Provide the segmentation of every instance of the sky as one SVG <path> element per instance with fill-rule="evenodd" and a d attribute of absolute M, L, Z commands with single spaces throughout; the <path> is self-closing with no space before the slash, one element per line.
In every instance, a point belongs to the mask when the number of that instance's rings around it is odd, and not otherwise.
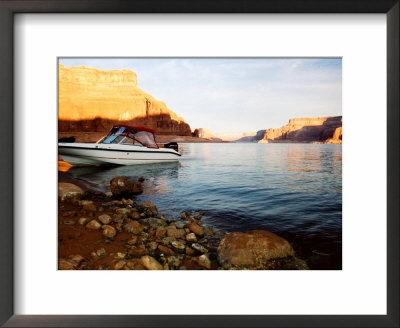
<path fill-rule="evenodd" d="M 137 74 L 138 86 L 158 100 L 165 102 L 168 107 L 187 122 L 193 128 L 208 128 L 214 134 L 221 137 L 240 136 L 244 133 L 249 133 L 268 128 L 278 128 L 288 123 L 289 118 L 304 117 L 317 117 L 342 115 L 342 62 L 340 58 L 307 59 L 301 58 L 60 58 L 59 62 L 67 67 L 76 66 L 84 66 L 107 70 L 118 69 L 130 69 Z"/>

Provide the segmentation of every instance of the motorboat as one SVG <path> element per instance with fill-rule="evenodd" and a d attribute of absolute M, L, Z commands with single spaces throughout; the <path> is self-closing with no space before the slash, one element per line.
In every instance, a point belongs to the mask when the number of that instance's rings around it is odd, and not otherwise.
<path fill-rule="evenodd" d="M 149 128 L 124 125 L 114 125 L 108 134 L 95 143 L 75 143 L 73 137 L 59 139 L 58 146 L 59 156 L 65 161 L 74 166 L 97 165 L 126 165 L 156 163 L 169 162 L 178 161 L 181 155 L 178 151 L 178 145 L 175 141 L 164 144 L 161 148 L 157 143 L 154 134 L 154 130 Z"/>

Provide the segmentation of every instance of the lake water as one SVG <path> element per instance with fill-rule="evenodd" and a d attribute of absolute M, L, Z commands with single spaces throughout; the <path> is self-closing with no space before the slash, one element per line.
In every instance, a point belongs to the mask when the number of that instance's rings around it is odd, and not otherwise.
<path fill-rule="evenodd" d="M 106 189 L 111 179 L 116 176 L 127 176 L 132 178 L 145 177 L 144 193 L 137 197 L 138 203 L 150 200 L 167 216 L 178 218 L 183 211 L 196 211 L 202 213 L 204 223 L 225 231 L 244 231 L 262 229 L 273 232 L 287 239 L 293 246 L 299 257 L 304 258 L 312 269 L 341 269 L 342 251 L 342 145 L 318 144 L 264 144 L 242 143 L 195 143 L 179 145 L 182 156 L 179 163 L 110 167 L 91 167 L 73 168 L 68 171 L 73 177 L 91 181 Z"/>

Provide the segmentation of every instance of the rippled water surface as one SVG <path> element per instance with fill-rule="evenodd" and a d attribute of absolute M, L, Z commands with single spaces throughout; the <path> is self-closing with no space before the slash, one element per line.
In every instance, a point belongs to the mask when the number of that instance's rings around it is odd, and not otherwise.
<path fill-rule="evenodd" d="M 283 144 L 198 143 L 194 144 L 180 144 L 180 151 L 183 155 L 179 163 L 109 167 L 98 167 L 72 168 L 67 172 L 75 178 L 85 179 L 106 187 L 112 177 L 123 175 L 134 178 L 145 177 L 144 194 L 137 197 L 140 202 L 150 200 L 167 216 L 179 217 L 182 211 L 197 211 L 204 214 L 203 221 L 207 224 L 226 231 L 246 231 L 254 229 L 264 229 L 277 233 L 291 242 L 299 256 L 306 260 L 310 267 L 316 269 L 341 269 L 342 227 L 342 145 L 316 144 Z"/>

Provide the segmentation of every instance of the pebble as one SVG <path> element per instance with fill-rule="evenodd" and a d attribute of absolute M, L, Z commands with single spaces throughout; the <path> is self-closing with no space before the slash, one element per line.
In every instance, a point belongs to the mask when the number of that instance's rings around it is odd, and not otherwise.
<path fill-rule="evenodd" d="M 209 256 L 202 254 L 204 255 L 199 256 L 198 261 L 199 264 L 204 267 L 208 269 L 211 269 L 211 263 L 208 257 Z"/>
<path fill-rule="evenodd" d="M 185 252 L 187 255 L 192 255 L 196 252 L 194 250 L 187 246 L 186 245 Z"/>
<path fill-rule="evenodd" d="M 120 270 L 125 266 L 126 262 L 122 260 L 120 261 L 119 261 L 115 264 L 114 269 L 116 270 Z"/>
<path fill-rule="evenodd" d="M 163 244 L 167 246 L 172 242 L 176 240 L 174 237 L 164 237 L 161 241 Z"/>
<path fill-rule="evenodd" d="M 75 223 L 75 221 L 71 220 L 66 220 L 68 221 L 64 221 L 62 222 L 66 225 L 74 225 Z"/>
<path fill-rule="evenodd" d="M 167 229 L 167 236 L 169 237 L 180 238 L 184 238 L 185 236 L 185 230 L 183 229 L 178 229 L 174 226 L 169 226 Z"/>
<path fill-rule="evenodd" d="M 202 253 L 207 253 L 208 251 L 205 247 L 197 243 L 193 243 L 192 246 L 192 248 Z"/>
<path fill-rule="evenodd" d="M 86 226 L 86 228 L 94 230 L 97 230 L 101 228 L 101 224 L 97 221 L 95 220 L 93 220 L 89 222 Z"/>
<path fill-rule="evenodd" d="M 141 218 L 140 213 L 136 211 L 131 211 L 130 216 L 132 219 L 137 220 Z"/>
<path fill-rule="evenodd" d="M 214 230 L 212 229 L 214 228 L 208 227 L 210 228 L 206 228 L 205 231 L 206 236 L 214 236 L 215 234 Z"/>
<path fill-rule="evenodd" d="M 122 198 L 122 203 L 125 205 L 132 205 L 134 203 L 132 199 L 126 199 Z"/>
<path fill-rule="evenodd" d="M 131 213 L 131 210 L 127 208 L 117 208 L 116 211 L 117 214 L 127 215 Z"/>
<path fill-rule="evenodd" d="M 140 222 L 146 224 L 147 224 L 154 228 L 160 227 L 164 227 L 167 226 L 167 225 L 166 221 L 158 218 L 149 217 L 151 218 L 141 219 Z"/>
<path fill-rule="evenodd" d="M 80 225 L 84 225 L 90 220 L 88 218 L 82 217 L 78 220 L 78 221 Z"/>
<path fill-rule="evenodd" d="M 93 204 L 93 201 L 87 200 L 82 200 L 77 203 L 81 206 L 89 205 Z"/>
<path fill-rule="evenodd" d="M 135 221 L 131 221 L 127 223 L 123 226 L 123 228 L 124 230 L 131 233 L 136 234 L 138 234 L 144 230 L 144 228 L 139 222 Z"/>
<path fill-rule="evenodd" d="M 197 240 L 196 235 L 194 233 L 190 233 L 186 235 L 186 240 L 190 242 L 196 242 Z"/>
<path fill-rule="evenodd" d="M 106 252 L 104 248 L 101 248 L 96 251 L 96 255 L 99 257 L 104 257 L 106 254 Z"/>
<path fill-rule="evenodd" d="M 187 222 L 182 221 L 178 221 L 173 224 L 177 227 L 175 228 L 182 229 L 185 227 L 186 223 Z"/>
<path fill-rule="evenodd" d="M 166 229 L 162 227 L 158 227 L 156 230 L 155 234 L 157 238 L 161 238 L 165 236 L 166 232 Z"/>
<path fill-rule="evenodd" d="M 204 231 L 202 227 L 201 227 L 197 224 L 193 222 L 189 224 L 188 227 L 192 232 L 199 236 L 203 236 L 204 235 Z"/>
<path fill-rule="evenodd" d="M 179 267 L 181 263 L 181 259 L 175 256 L 169 256 L 167 259 L 169 266 L 177 268 Z"/>
<path fill-rule="evenodd" d="M 149 251 L 153 252 L 157 249 L 158 245 L 157 242 L 153 242 L 155 241 L 151 242 L 147 244 L 147 249 L 148 247 Z"/>
<path fill-rule="evenodd" d="M 116 257 L 122 259 L 123 259 L 127 256 L 126 255 L 125 253 L 117 252 Z"/>
<path fill-rule="evenodd" d="M 96 207 L 93 203 L 91 204 L 87 204 L 83 206 L 83 209 L 87 211 L 94 212 L 98 209 Z"/>
<path fill-rule="evenodd" d="M 103 231 L 103 235 L 106 237 L 111 238 L 115 237 L 116 233 L 117 233 L 115 228 L 109 225 L 103 225 L 102 227 Z"/>
<path fill-rule="evenodd" d="M 151 270 L 162 270 L 163 268 L 163 266 L 154 258 L 150 256 L 146 255 L 141 257 L 141 262 L 146 269 Z"/>
<path fill-rule="evenodd" d="M 110 223 L 112 219 L 111 218 L 109 215 L 105 214 L 101 215 L 98 218 L 98 220 L 102 223 L 106 225 Z"/>
<path fill-rule="evenodd" d="M 161 253 L 167 256 L 170 256 L 175 254 L 175 252 L 173 250 L 166 246 L 160 245 L 158 245 L 158 248 Z"/>
<path fill-rule="evenodd" d="M 127 243 L 129 244 L 127 245 L 135 245 L 137 242 L 137 238 L 138 240 L 137 236 L 133 236 Z"/>
<path fill-rule="evenodd" d="M 174 241 L 170 243 L 172 244 L 171 245 L 175 248 L 179 250 L 184 250 L 185 248 L 186 247 L 184 242 L 182 241 Z"/>
<path fill-rule="evenodd" d="M 75 268 L 75 266 L 73 262 L 66 259 L 59 259 L 58 264 L 58 269 L 61 270 L 74 270 Z"/>

